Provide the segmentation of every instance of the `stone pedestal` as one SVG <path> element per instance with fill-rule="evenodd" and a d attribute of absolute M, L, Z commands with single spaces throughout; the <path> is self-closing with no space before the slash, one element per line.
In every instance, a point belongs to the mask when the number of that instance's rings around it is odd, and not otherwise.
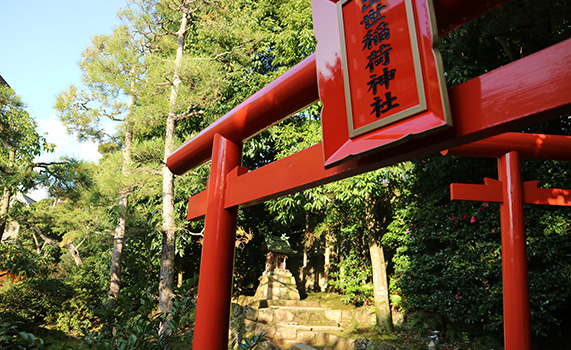
<path fill-rule="evenodd" d="M 267 271 L 259 278 L 260 282 L 255 294 L 255 298 L 274 300 L 300 300 L 300 295 L 296 285 L 295 279 L 289 270 L 278 271 L 277 269 L 273 271 Z"/>

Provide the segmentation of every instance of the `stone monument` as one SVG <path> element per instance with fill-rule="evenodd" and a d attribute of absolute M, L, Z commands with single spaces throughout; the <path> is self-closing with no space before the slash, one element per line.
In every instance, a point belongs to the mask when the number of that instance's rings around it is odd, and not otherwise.
<path fill-rule="evenodd" d="M 259 279 L 260 283 L 255 294 L 255 298 L 261 299 L 278 300 L 300 300 L 300 295 L 296 285 L 295 279 L 291 273 L 286 267 L 286 259 L 297 253 L 291 247 L 286 236 L 277 237 L 268 235 L 265 239 L 266 263 L 265 270 Z"/>

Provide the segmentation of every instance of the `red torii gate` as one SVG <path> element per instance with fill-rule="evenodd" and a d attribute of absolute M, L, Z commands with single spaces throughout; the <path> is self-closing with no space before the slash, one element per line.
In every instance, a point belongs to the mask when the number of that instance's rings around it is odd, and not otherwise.
<path fill-rule="evenodd" d="M 557 117 L 571 110 L 571 40 L 567 40 L 448 90 L 450 109 L 455 122 L 450 128 L 440 132 L 354 157 L 343 163 L 325 169 L 323 147 L 321 143 L 252 171 L 240 166 L 242 142 L 290 115 L 323 97 L 317 87 L 328 83 L 333 78 L 319 73 L 332 69 L 313 55 L 252 96 L 170 155 L 166 164 L 173 173 L 182 174 L 211 159 L 212 167 L 207 190 L 190 198 L 187 219 L 193 219 L 206 215 L 193 347 L 197 350 L 226 350 L 229 318 L 237 209 L 295 192 L 450 148 L 507 131 L 542 120 Z M 433 0 L 439 30 L 438 35 L 442 35 L 506 1 L 466 2 L 459 0 Z M 315 10 L 330 6 L 330 0 L 313 0 L 314 25 L 332 20 Z M 318 42 L 327 41 L 326 34 L 315 29 Z M 430 27 L 417 29 L 425 36 L 431 36 Z M 506 349 L 522 349 L 518 343 L 510 344 L 506 342 Z"/>
<path fill-rule="evenodd" d="M 523 207 L 524 203 L 546 205 L 571 206 L 571 189 L 553 189 L 537 188 L 538 180 L 521 182 L 520 157 L 534 159 L 571 160 L 571 136 L 513 133 L 507 133 L 440 152 L 445 155 L 484 157 L 498 158 L 498 180 L 485 178 L 484 185 L 454 183 L 450 185 L 451 199 L 500 203 L 501 225 L 504 339 L 506 345 L 516 349 L 531 349 L 530 318 L 526 242 Z"/>

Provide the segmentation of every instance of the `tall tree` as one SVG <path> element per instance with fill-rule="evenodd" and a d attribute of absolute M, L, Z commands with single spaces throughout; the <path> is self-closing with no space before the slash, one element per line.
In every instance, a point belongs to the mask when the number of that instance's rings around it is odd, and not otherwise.
<path fill-rule="evenodd" d="M 396 188 L 402 181 L 401 175 L 406 164 L 390 167 L 367 173 L 329 185 L 335 199 L 331 207 L 333 214 L 328 216 L 328 223 L 337 235 L 343 252 L 343 245 L 359 246 L 360 242 L 364 242 L 362 250 L 367 251 L 372 273 L 373 296 L 376 312 L 377 325 L 380 331 L 387 332 L 392 332 L 393 328 L 391 312 L 389 285 L 387 269 L 389 261 L 386 257 L 386 248 L 383 244 L 383 237 L 387 231 L 387 227 L 391 220 L 393 200 L 397 192 Z"/>
<path fill-rule="evenodd" d="M 53 151 L 53 145 L 48 144 L 43 137 L 37 133 L 35 120 L 26 112 L 25 105 L 20 98 L 8 85 L 0 84 L 0 141 L 3 145 L 0 149 L 0 185 L 2 189 L 2 199 L 0 205 L 0 239 L 3 234 L 11 199 L 15 191 L 26 191 L 35 185 L 36 174 L 33 170 L 37 166 L 47 167 L 47 164 L 36 164 L 32 161 L 43 151 Z"/>
<path fill-rule="evenodd" d="M 80 64 L 83 74 L 84 90 L 80 91 L 74 86 L 58 96 L 55 108 L 61 112 L 61 119 L 68 127 L 68 131 L 75 133 L 79 140 L 92 139 L 103 141 L 106 135 L 105 130 L 101 123 L 102 119 L 107 118 L 113 121 L 122 123 L 119 129 L 122 140 L 122 161 L 121 170 L 123 186 L 118 191 L 118 214 L 115 232 L 110 272 L 110 287 L 109 296 L 112 302 L 119 296 L 121 285 L 121 266 L 123 247 L 124 247 L 129 195 L 133 188 L 128 179 L 131 171 L 131 157 L 133 137 L 132 127 L 133 125 L 132 116 L 136 105 L 138 82 L 145 70 L 141 60 L 144 51 L 140 43 L 127 26 L 120 26 L 115 29 L 112 35 L 105 35 L 95 36 L 92 40 L 92 46 L 85 50 Z"/>
<path fill-rule="evenodd" d="M 257 41 L 251 38 L 252 19 L 244 14 L 236 15 L 241 8 L 252 12 L 252 7 L 241 1 L 178 1 L 166 0 L 133 2 L 126 13 L 139 33 L 146 38 L 150 53 L 144 58 L 149 67 L 147 75 L 148 89 L 143 103 L 145 107 L 140 114 L 142 121 L 157 128 L 161 122 L 165 131 L 158 133 L 163 139 L 163 163 L 162 214 L 161 231 L 163 239 L 159 288 L 159 308 L 161 312 L 169 312 L 174 294 L 175 257 L 177 237 L 176 232 L 181 228 L 176 219 L 180 216 L 175 207 L 175 178 L 166 165 L 166 159 L 181 141 L 204 128 L 222 114 L 232 108 L 227 102 L 234 99 L 233 93 L 229 92 L 232 79 L 244 75 L 243 63 L 247 61 L 249 49 Z M 177 124 L 181 124 L 182 133 L 177 134 Z M 167 331 L 165 322 L 161 328 L 161 333 Z M 150 137 L 156 137 L 157 133 L 148 132 Z"/>
<path fill-rule="evenodd" d="M 164 165 L 162 170 L 163 178 L 163 197 L 162 214 L 163 220 L 162 224 L 163 236 L 163 240 L 161 258 L 159 292 L 159 311 L 164 312 L 169 311 L 172 304 L 175 284 L 174 280 L 175 240 L 176 227 L 174 215 L 174 174 L 167 168 L 166 163 L 167 158 L 175 149 L 175 144 L 176 122 L 178 117 L 177 108 L 178 93 L 182 82 L 181 77 L 185 40 L 189 27 L 190 15 L 199 8 L 190 7 L 190 2 L 183 2 L 177 8 L 180 12 L 180 25 L 177 31 L 169 34 L 176 36 L 176 53 L 173 64 L 173 68 L 172 83 L 169 96 L 169 107 L 166 122 L 166 127 L 164 143 Z M 167 329 L 166 322 L 161 325 L 160 333 L 165 333 Z"/>

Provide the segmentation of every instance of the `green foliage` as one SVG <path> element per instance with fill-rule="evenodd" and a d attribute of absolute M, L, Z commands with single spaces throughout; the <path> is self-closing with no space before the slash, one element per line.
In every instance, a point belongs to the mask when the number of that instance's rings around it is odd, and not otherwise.
<path fill-rule="evenodd" d="M 67 201 L 55 203 L 48 199 L 35 203 L 28 208 L 23 209 L 14 216 L 21 224 L 20 241 L 31 246 L 33 243 L 35 250 L 43 254 L 57 256 L 59 263 L 61 259 L 77 258 L 70 249 L 70 245 L 74 245 L 81 257 L 83 252 L 96 254 L 106 247 L 103 232 L 108 229 L 110 225 L 108 213 L 101 207 L 97 201 L 92 202 L 84 198 L 75 202 Z M 69 252 L 69 257 L 62 257 L 52 250 L 56 248 Z M 40 243 L 46 243 L 52 247 L 49 253 L 46 245 Z M 90 197 L 88 193 L 81 193 L 82 196 Z M 70 267 L 62 266 L 67 272 Z"/>
<path fill-rule="evenodd" d="M 442 37 L 440 45 L 448 85 L 455 85 L 509 63 L 566 39 L 571 36 L 571 29 L 568 23 L 568 14 L 571 8 L 571 3 L 567 0 L 548 3 L 534 1 L 519 0 L 508 2 L 496 9 L 464 25 L 460 28 Z"/>
<path fill-rule="evenodd" d="M 98 325 L 98 321 L 103 303 L 107 300 L 107 294 L 106 292 L 109 288 L 108 274 L 109 270 L 107 263 L 103 264 L 92 257 L 88 257 L 85 261 L 83 266 L 74 273 L 66 276 L 65 281 L 74 292 L 66 299 L 57 315 L 57 319 L 55 323 L 56 329 L 60 330 L 68 334 L 70 333 L 77 334 Z"/>
<path fill-rule="evenodd" d="M 15 285 L 11 288 L 0 295 L 0 302 L 6 312 L 10 312 L 19 316 L 27 320 L 40 323 L 44 322 L 49 323 L 55 322 L 62 307 L 65 303 L 73 294 L 73 289 L 60 279 L 47 277 L 49 278 L 29 278 Z"/>
<path fill-rule="evenodd" d="M 2 288 L 0 299 L 3 305 L 3 310 L 8 311 L 33 324 L 51 324 L 57 329 L 67 332 L 77 332 L 86 327 L 92 326 L 98 309 L 106 297 L 106 291 L 108 287 L 108 263 L 97 259 L 95 255 L 87 257 L 81 267 L 77 267 L 73 262 L 60 261 L 59 255 L 55 254 L 51 259 L 16 245 L 10 245 L 2 244 L 0 249 L 3 254 L 2 267 L 17 276 L 28 277 L 21 282 L 13 284 L 7 284 L 7 288 Z M 84 247 L 91 250 L 88 243 Z M 92 242 L 95 246 L 98 242 Z M 52 247 L 57 250 L 61 248 Z"/>
<path fill-rule="evenodd" d="M 104 123 L 106 119 L 127 124 L 131 123 L 129 112 L 129 96 L 134 100 L 139 92 L 139 81 L 144 69 L 140 61 L 142 54 L 139 48 L 142 44 L 126 26 L 118 26 L 111 35 L 98 35 L 93 37 L 91 46 L 87 47 L 83 53 L 80 66 L 82 72 L 83 86 L 79 87 L 73 85 L 57 96 L 54 108 L 60 112 L 60 119 L 66 126 L 69 133 L 73 133 L 80 140 L 94 140 L 101 141 L 109 137 L 106 132 Z"/>
<path fill-rule="evenodd" d="M 526 215 L 528 262 L 529 285 L 530 289 L 531 322 L 536 335 L 546 338 L 558 333 L 558 337 L 562 337 L 562 329 L 571 323 L 569 312 L 571 308 L 569 288 L 571 287 L 571 264 L 567 258 L 571 251 L 571 214 L 567 208 L 555 209 L 548 210 L 526 211 Z"/>
<path fill-rule="evenodd" d="M 2 158 L 2 164 L 3 168 L 9 164 L 4 163 L 7 159 L 7 153 L 9 149 L 15 150 L 17 154 L 16 163 L 22 163 L 31 162 L 33 158 L 39 155 L 41 151 L 49 150 L 53 147 L 46 143 L 44 138 L 35 131 L 37 125 L 34 119 L 25 110 L 26 106 L 22 101 L 20 96 L 16 95 L 14 91 L 6 85 L 0 84 L 0 133 L 3 147 L 0 154 L 6 159 Z"/>
<path fill-rule="evenodd" d="M 435 157 L 414 162 L 415 166 L 408 179 L 408 188 L 402 190 L 393 219 L 383 243 L 390 246 L 397 252 L 394 258 L 395 272 L 391 279 L 391 289 L 401 308 L 410 311 L 415 310 L 440 317 L 440 325 L 453 333 L 455 329 L 469 329 L 469 333 L 477 334 L 481 330 L 490 331 L 497 339 L 502 329 L 501 258 L 500 243 L 499 210 L 496 204 L 449 201 L 448 185 L 453 182 L 481 183 L 483 177 L 497 178 L 495 161 Z M 448 85 L 455 85 L 565 39 L 571 35 L 567 21 L 561 13 L 568 13 L 571 5 L 567 0 L 550 4 L 526 1 L 512 1 L 441 38 L 441 49 Z M 568 295 L 560 289 L 569 290 L 569 266 L 567 256 L 571 250 L 564 238 L 569 219 L 567 211 L 560 209 L 526 208 L 526 220 L 532 333 L 538 337 L 562 338 L 562 328 L 570 322 L 564 314 L 569 308 Z M 547 187 L 568 188 L 568 165 L 555 162 L 535 162 L 523 161 L 522 166 L 524 179 L 539 179 L 539 183 Z M 563 117 L 558 120 L 529 128 L 541 132 L 566 134 L 569 130 L 569 117 Z"/>
<path fill-rule="evenodd" d="M 35 335 L 24 330 L 25 326 L 25 322 L 22 321 L 13 316 L 9 317 L 4 313 L 0 313 L 0 348 L 8 350 L 14 350 L 18 349 L 25 350 L 40 350 L 45 349 L 43 339 Z"/>
<path fill-rule="evenodd" d="M 389 227 L 390 234 L 385 237 L 387 245 L 392 245 L 396 251 L 395 268 L 391 283 L 392 292 L 401 298 L 401 306 L 407 310 L 422 311 L 430 315 L 440 315 L 442 328 L 468 327 L 470 334 L 477 334 L 483 330 L 499 336 L 502 330 L 501 248 L 499 206 L 493 203 L 449 202 L 448 184 L 452 182 L 480 183 L 484 177 L 497 177 L 489 171 L 496 171 L 492 161 L 436 156 L 416 162 L 408 183 L 409 192 L 398 199 L 395 219 Z M 568 292 L 571 281 L 569 277 L 570 266 L 567 257 L 571 248 L 568 239 L 570 221 L 569 210 L 531 206 L 525 212 L 526 221 L 532 333 L 538 337 L 554 336 L 560 332 L 560 327 L 570 321 L 564 310 L 569 310 Z M 564 176 L 557 181 L 551 175 L 552 171 L 564 172 L 566 168 L 559 163 L 555 169 L 543 162 L 541 167 L 524 166 L 524 178 L 550 179 L 551 185 L 564 187 Z"/>
<path fill-rule="evenodd" d="M 252 337 L 246 337 L 242 339 L 240 344 L 237 344 L 235 339 L 232 343 L 229 349 L 230 350 L 254 350 L 257 346 L 258 345 L 268 340 L 265 337 L 264 333 L 259 333 L 261 334 L 250 336 Z"/>
<path fill-rule="evenodd" d="M 28 277 L 47 277 L 54 268 L 53 261 L 45 256 L 39 256 L 28 249 L 16 244 L 6 244 L 0 244 L 0 276 L 6 273 Z"/>
<path fill-rule="evenodd" d="M 372 273 L 370 263 L 360 255 L 353 251 L 343 258 L 340 262 L 336 264 L 338 271 L 332 273 L 333 280 L 329 282 L 344 295 L 342 300 L 346 303 L 351 303 L 359 306 L 365 304 L 371 304 L 373 296 L 373 288 L 371 282 Z"/>
<path fill-rule="evenodd" d="M 51 148 L 35 130 L 35 123 L 13 91 L 2 88 L 0 130 L 4 147 L 0 150 L 1 184 L 24 190 L 40 180 L 60 202 L 43 202 L 29 209 L 14 208 L 10 215 L 21 223 L 20 246 L 0 245 L 0 271 L 7 270 L 29 277 L 1 293 L 2 305 L 31 322 L 47 322 L 67 332 L 88 332 L 84 345 L 96 349 L 156 349 L 184 340 L 192 322 L 193 292 L 180 292 L 169 314 L 155 314 L 161 239 L 161 194 L 159 170 L 164 160 L 164 120 L 170 111 L 178 116 L 175 145 L 181 144 L 315 50 L 310 0 L 188 2 L 193 7 L 179 74 L 182 82 L 176 101 L 169 101 L 177 42 L 169 33 L 177 30 L 182 16 L 172 1 L 130 1 L 120 15 L 126 22 L 111 35 L 95 36 L 80 60 L 84 81 L 59 95 L 55 105 L 65 123 L 81 139 L 106 139 L 104 159 L 90 165 L 66 159 L 37 176 L 29 164 L 41 150 Z M 390 260 L 392 303 L 417 318 L 413 323 L 446 328 L 448 337 L 463 339 L 466 329 L 501 332 L 501 263 L 497 205 L 480 203 L 450 203 L 447 189 L 450 182 L 480 182 L 483 177 L 496 177 L 495 161 L 433 157 L 361 175 L 240 210 L 239 224 L 246 233 L 236 253 L 235 292 L 252 292 L 264 263 L 258 250 L 265 234 L 291 233 L 306 249 L 326 246 L 336 253 L 331 285 L 345 294 L 345 301 L 363 305 L 372 298 L 371 271 L 366 245 L 373 239 L 381 242 Z M 442 38 L 441 46 L 448 84 L 458 84 L 569 36 L 568 1 L 550 2 L 514 1 Z M 569 325 L 571 274 L 568 261 L 570 218 L 566 210 L 527 210 L 530 292 L 534 335 L 550 336 Z M 318 103 L 252 138 L 245 144 L 243 164 L 251 170 L 321 142 Z M 187 198 L 204 189 L 209 171 L 207 165 L 177 179 L 175 197 L 177 234 L 175 267 L 188 276 L 199 271 L 200 239 L 201 224 L 185 222 Z M 123 253 L 122 290 L 115 310 L 106 309 L 111 239 L 116 217 L 127 213 L 126 246 Z M 525 164 L 530 180 L 540 173 L 542 186 L 568 188 L 569 168 L 561 163 L 529 163 Z M 0 345 L 40 343 L 25 330 L 1 323 Z M 60 249 L 67 243 L 81 244 L 82 268 Z M 537 127 L 543 131 L 570 133 L 570 118 L 561 118 L 557 123 Z M 128 132 L 133 131 L 132 161 L 125 163 L 121 153 Z M 102 117 L 124 122 L 114 135 L 105 135 Z M 118 192 L 130 193 L 126 213 L 115 204 Z M 263 340 L 261 334 L 232 347 L 247 350 Z M 34 227 L 61 245 L 42 247 Z M 169 319 L 170 336 L 158 335 L 158 324 Z M 126 119 L 129 96 L 135 99 L 130 116 Z M 16 150 L 14 163 L 10 163 L 10 150 Z M 26 249 L 34 245 L 39 254 Z M 129 175 L 121 175 L 124 165 Z"/>
<path fill-rule="evenodd" d="M 36 175 L 33 169 L 33 160 L 44 151 L 53 151 L 53 145 L 47 143 L 44 137 L 38 134 L 36 130 L 37 125 L 35 121 L 28 113 L 25 109 L 26 107 L 19 96 L 8 86 L 0 84 L 0 142 L 2 146 L 0 149 L 0 188 L 8 188 L 12 190 L 16 190 L 25 191 L 34 186 Z"/>
<path fill-rule="evenodd" d="M 93 177 L 93 166 L 87 162 L 71 158 L 62 157 L 58 162 L 55 162 L 46 167 L 40 172 L 38 180 L 43 186 L 48 188 L 48 195 L 52 198 L 62 200 L 70 200 L 76 202 L 81 198 L 84 193 L 88 191 L 94 186 Z"/>
<path fill-rule="evenodd" d="M 237 233 L 237 243 L 235 251 L 234 281 L 234 285 L 232 290 L 234 295 L 254 295 L 255 291 L 259 284 L 259 278 L 265 267 L 265 260 L 261 253 L 261 248 L 264 244 L 264 238 L 265 234 L 270 234 L 277 231 L 277 227 L 275 227 L 263 205 L 259 205 L 244 209 L 239 216 L 239 226 L 246 225 L 246 229 L 240 229 Z M 199 254 L 201 250 L 198 250 L 193 254 Z M 193 255 L 189 255 L 188 259 L 192 259 Z"/>
<path fill-rule="evenodd" d="M 177 291 L 176 297 L 169 312 L 163 314 L 155 312 L 157 302 L 156 297 L 149 289 L 142 292 L 137 288 L 124 288 L 117 301 L 116 310 L 111 314 L 107 315 L 112 322 L 106 324 L 98 331 L 88 334 L 84 341 L 88 348 L 101 350 L 112 349 L 133 350 L 142 349 L 151 350 L 155 349 L 160 350 L 180 344 L 186 344 L 191 342 L 191 335 L 188 330 L 194 322 L 195 290 L 197 278 L 192 278 Z M 168 332 L 164 334 L 159 334 L 159 324 L 168 320 Z"/>

